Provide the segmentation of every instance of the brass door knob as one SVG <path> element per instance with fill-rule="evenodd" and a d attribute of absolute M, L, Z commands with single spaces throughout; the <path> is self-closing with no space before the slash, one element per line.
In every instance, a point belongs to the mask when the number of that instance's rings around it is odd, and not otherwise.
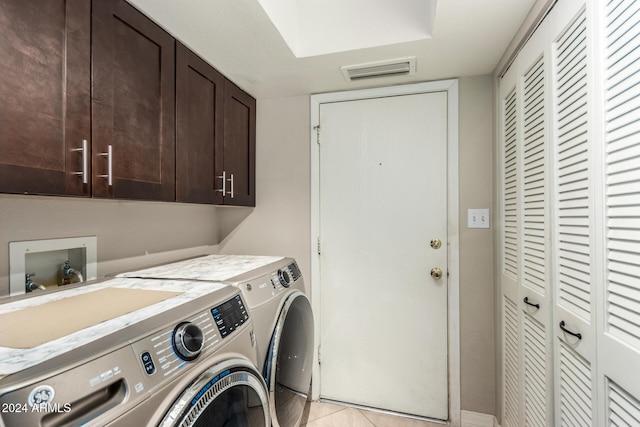
<path fill-rule="evenodd" d="M 434 268 L 432 268 L 430 273 L 433 278 L 437 280 L 442 278 L 443 272 L 440 268 L 436 267 Z"/>

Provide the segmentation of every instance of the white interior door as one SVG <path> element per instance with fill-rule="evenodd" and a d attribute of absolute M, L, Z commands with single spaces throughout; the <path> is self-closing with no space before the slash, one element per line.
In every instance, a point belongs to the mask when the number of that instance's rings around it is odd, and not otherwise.
<path fill-rule="evenodd" d="M 320 397 L 360 405 L 439 419 L 448 419 L 447 290 L 447 92 L 428 93 L 320 104 L 320 287 Z M 433 278 L 431 272 L 435 267 L 443 270 L 442 278 Z M 430 244 L 435 238 L 443 243 L 439 248 Z"/>

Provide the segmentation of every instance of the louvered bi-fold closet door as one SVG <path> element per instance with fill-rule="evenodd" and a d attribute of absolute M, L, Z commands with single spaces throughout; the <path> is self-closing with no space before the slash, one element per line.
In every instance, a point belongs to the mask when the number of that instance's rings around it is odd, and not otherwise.
<path fill-rule="evenodd" d="M 503 426 L 640 426 L 640 3 L 636 0 L 616 0 L 586 3 L 581 0 L 559 0 L 527 43 L 500 82 L 501 225 L 500 235 L 503 338 Z"/>
<path fill-rule="evenodd" d="M 501 81 L 502 153 L 501 193 L 503 222 L 502 237 L 502 306 L 504 346 L 503 351 L 504 368 L 503 373 L 503 426 L 552 426 L 552 359 L 550 325 L 551 308 L 550 304 L 549 277 L 548 230 L 549 210 L 547 201 L 549 174 L 547 149 L 549 96 L 548 79 L 548 55 L 545 51 L 546 31 L 547 26 L 544 22 L 528 42 Z"/>
<path fill-rule="evenodd" d="M 601 391 L 598 399 L 603 409 L 600 414 L 600 425 L 623 426 L 640 426 L 640 2 L 632 0 L 615 0 L 608 3 L 595 12 L 604 17 L 601 23 L 602 29 L 604 91 L 603 95 L 604 139 L 604 223 L 603 286 L 599 308 L 603 314 L 599 322 L 598 345 L 598 373 Z"/>
<path fill-rule="evenodd" d="M 550 281 L 550 249 L 549 166 L 549 155 L 548 151 L 549 129 L 550 92 L 549 83 L 548 22 L 544 21 L 538 28 L 518 56 L 519 83 L 522 95 L 522 146 L 520 163 L 522 172 L 520 183 L 522 187 L 521 210 L 521 247 L 522 273 L 519 289 L 519 300 L 521 311 L 523 350 L 523 422 L 524 426 L 541 427 L 553 425 L 553 375 L 551 325 L 552 311 Z"/>
<path fill-rule="evenodd" d="M 596 207 L 594 201 L 595 182 L 594 161 L 594 135 L 592 129 L 592 86 L 590 82 L 593 60 L 589 46 L 593 44 L 584 5 L 579 2 L 559 1 L 551 12 L 553 69 L 552 76 L 554 86 L 552 112 L 553 120 L 552 147 L 554 160 L 553 181 L 554 216 L 553 267 L 554 302 L 555 426 L 597 426 L 596 337 L 595 283 L 596 273 L 595 231 Z"/>
<path fill-rule="evenodd" d="M 511 292 L 503 294 L 505 347 L 504 425 L 548 426 L 552 424 L 552 370 L 549 326 L 550 322 L 550 294 L 548 290 L 549 260 L 547 251 L 548 243 L 548 156 L 546 147 L 548 136 L 548 56 L 545 52 L 546 30 L 547 24 L 543 23 L 525 46 L 501 83 L 512 88 L 505 99 L 503 200 L 504 220 L 504 254 L 505 276 L 511 274 L 514 279 Z"/>
<path fill-rule="evenodd" d="M 507 427 L 516 427 L 520 425 L 521 415 L 521 354 L 521 331 L 518 298 L 519 294 L 518 283 L 520 274 L 519 253 L 519 194 L 518 139 L 519 129 L 518 92 L 516 86 L 517 74 L 512 67 L 509 72 L 501 79 L 500 86 L 501 172 L 500 205 L 501 214 L 500 245 L 500 266 L 502 334 L 502 357 L 503 363 L 502 380 L 503 402 L 502 426 Z"/>

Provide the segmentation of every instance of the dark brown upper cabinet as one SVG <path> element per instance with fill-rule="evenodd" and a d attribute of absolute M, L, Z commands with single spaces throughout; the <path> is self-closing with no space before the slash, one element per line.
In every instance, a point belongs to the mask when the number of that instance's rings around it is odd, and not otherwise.
<path fill-rule="evenodd" d="M 125 0 L 101 1 L 92 2 L 92 96 L 93 196 L 106 197 L 171 201 L 175 200 L 175 39 L 130 5 Z"/>
<path fill-rule="evenodd" d="M 210 65 L 177 41 L 176 51 L 176 200 L 180 202 L 209 203 L 228 205 L 255 206 L 255 100 L 229 81 Z"/>
<path fill-rule="evenodd" d="M 255 185 L 256 101 L 124 0 L 65 0 L 2 0 L 0 4 L 0 59 L 0 192 L 64 195 L 255 206 Z"/>
<path fill-rule="evenodd" d="M 216 178 L 215 161 L 218 154 L 215 149 L 217 144 L 223 139 L 225 77 L 178 41 L 176 47 L 176 201 L 181 202 L 204 203 L 212 204 L 216 202 L 216 185 L 221 180 Z"/>
<path fill-rule="evenodd" d="M 52 1 L 3 0 L 0 4 L 0 26 L 2 33 L 0 46 L 0 192 L 87 196 L 91 195 L 89 153 L 90 133 L 90 2 L 82 0 Z M 84 141 L 87 148 L 82 151 Z"/>
<path fill-rule="evenodd" d="M 216 144 L 216 151 L 223 154 L 216 156 L 216 173 L 219 183 L 217 188 L 221 189 L 217 194 L 217 204 L 245 206 L 255 206 L 255 159 L 256 137 L 256 100 L 226 79 L 224 97 L 224 139 Z"/>

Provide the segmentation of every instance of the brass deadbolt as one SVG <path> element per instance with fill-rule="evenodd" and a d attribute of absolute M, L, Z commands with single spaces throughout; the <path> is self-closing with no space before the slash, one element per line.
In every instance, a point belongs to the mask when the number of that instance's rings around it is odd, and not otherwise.
<path fill-rule="evenodd" d="M 431 240 L 430 245 L 433 249 L 439 249 L 442 245 L 442 243 L 440 239 L 439 239 L 436 238 Z"/>

